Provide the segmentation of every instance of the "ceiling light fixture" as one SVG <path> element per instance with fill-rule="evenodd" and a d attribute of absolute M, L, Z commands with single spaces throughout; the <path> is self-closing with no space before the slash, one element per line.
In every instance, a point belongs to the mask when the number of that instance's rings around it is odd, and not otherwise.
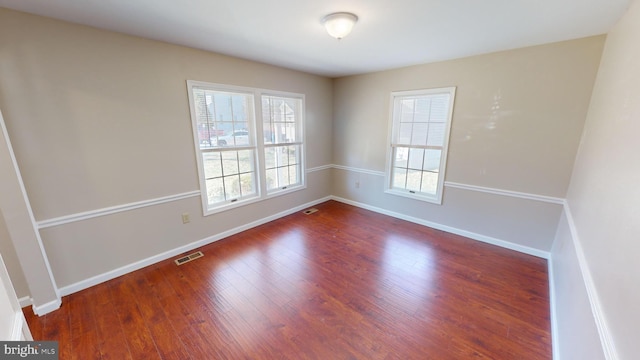
<path fill-rule="evenodd" d="M 323 23 L 329 35 L 337 39 L 341 39 L 348 35 L 352 30 L 358 18 L 355 14 L 344 12 L 340 12 L 336 13 L 333 13 L 326 16 L 322 19 L 322 23 Z"/>

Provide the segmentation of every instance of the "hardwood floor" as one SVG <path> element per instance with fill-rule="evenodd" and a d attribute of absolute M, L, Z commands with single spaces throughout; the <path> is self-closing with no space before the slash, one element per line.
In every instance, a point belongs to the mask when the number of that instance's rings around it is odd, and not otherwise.
<path fill-rule="evenodd" d="M 331 201 L 315 206 L 319 211 L 310 215 L 297 213 L 200 248 L 204 257 L 179 266 L 168 260 L 65 297 L 61 309 L 41 317 L 34 316 L 30 308 L 25 308 L 25 314 L 35 340 L 59 340 L 60 359 L 460 359 L 476 358 L 507 359 L 551 359 L 548 283 L 546 260 L 489 245 L 336 202 Z"/>

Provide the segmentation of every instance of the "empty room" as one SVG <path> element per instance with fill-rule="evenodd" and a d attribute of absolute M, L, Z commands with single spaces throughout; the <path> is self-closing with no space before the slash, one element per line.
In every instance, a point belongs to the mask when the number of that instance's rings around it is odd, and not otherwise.
<path fill-rule="evenodd" d="M 62 359 L 635 359 L 640 351 L 640 267 L 636 259 L 640 253 L 640 140 L 640 4 L 635 0 L 490 1 L 274 1 L 60 0 L 0 0 L 0 283 L 0 350 L 49 349 Z"/>

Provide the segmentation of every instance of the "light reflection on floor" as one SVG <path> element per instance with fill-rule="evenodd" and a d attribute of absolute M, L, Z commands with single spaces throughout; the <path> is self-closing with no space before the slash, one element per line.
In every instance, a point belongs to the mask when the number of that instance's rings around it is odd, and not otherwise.
<path fill-rule="evenodd" d="M 432 249 L 426 244 L 412 239 L 405 238 L 395 235 L 388 235 L 384 241 L 384 250 L 380 264 L 381 272 L 379 276 L 380 282 L 390 290 L 387 294 L 396 294 L 397 296 L 390 300 L 397 306 L 407 311 L 415 311 L 428 305 L 425 301 L 431 298 L 427 295 L 434 290 L 434 282 L 432 269 L 435 265 L 435 260 Z"/>

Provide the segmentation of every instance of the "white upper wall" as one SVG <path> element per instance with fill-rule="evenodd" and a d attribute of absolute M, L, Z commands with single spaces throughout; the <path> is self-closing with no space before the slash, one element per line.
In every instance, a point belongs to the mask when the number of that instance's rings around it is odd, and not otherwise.
<path fill-rule="evenodd" d="M 608 35 L 585 126 L 584 133 L 576 161 L 567 199 L 572 213 L 580 242 L 584 252 L 608 326 L 611 331 L 620 359 L 636 359 L 640 353 L 640 344 L 638 340 L 640 319 L 640 266 L 638 261 L 640 253 L 640 167 L 640 68 L 640 3 L 635 1 L 627 13 Z"/>

